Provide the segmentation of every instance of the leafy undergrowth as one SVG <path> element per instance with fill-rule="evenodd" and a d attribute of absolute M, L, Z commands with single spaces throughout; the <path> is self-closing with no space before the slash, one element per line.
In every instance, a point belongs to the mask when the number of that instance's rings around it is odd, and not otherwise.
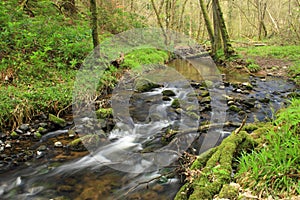
<path fill-rule="evenodd" d="M 277 119 L 272 122 L 264 124 L 248 124 L 240 131 L 235 131 L 221 143 L 221 145 L 212 149 L 201 155 L 197 158 L 190 168 L 185 169 L 186 182 L 179 191 L 174 199 L 178 200 L 205 199 L 221 198 L 230 199 L 267 198 L 271 197 L 277 199 L 299 197 L 300 193 L 299 185 L 300 169 L 300 142 L 299 138 L 300 128 L 300 99 L 293 99 L 290 106 L 282 111 L 277 115 Z M 237 172 L 233 178 L 231 173 L 236 168 Z M 247 132 L 253 132 L 248 135 Z"/>
<path fill-rule="evenodd" d="M 92 45 L 89 18 L 89 13 L 79 12 L 71 17 L 62 14 L 51 1 L 26 1 L 27 5 L 23 8 L 18 0 L 0 2 L 0 84 L 0 129 L 13 129 L 20 124 L 29 120 L 34 115 L 43 112 L 56 114 L 71 104 L 75 77 L 77 71 L 86 57 L 92 51 Z M 141 27 L 144 25 L 130 13 L 125 15 L 118 10 L 113 13 L 106 13 L 105 20 L 100 22 L 102 33 L 99 37 L 103 40 L 115 33 L 134 27 Z M 117 70 L 112 66 L 106 73 L 104 77 L 101 81 L 102 89 L 113 86 L 116 81 L 115 75 Z M 102 23 L 111 24 L 110 21 L 117 23 L 108 30 Z M 126 67 L 131 67 L 130 60 L 131 59 L 127 59 Z M 142 56 L 139 54 L 139 62 L 142 62 Z M 136 65 L 136 61 L 131 61 Z"/>
<path fill-rule="evenodd" d="M 239 171 L 236 177 L 239 184 L 244 188 L 249 188 L 255 194 L 260 194 L 263 196 L 268 196 L 270 195 L 282 198 L 300 194 L 300 153 L 300 142 L 299 138 L 300 128 L 300 99 L 294 99 L 289 107 L 283 111 L 279 113 L 278 117 L 274 122 L 274 127 L 270 129 L 265 133 L 262 148 L 254 151 L 250 154 L 244 153 L 240 159 Z"/>
<path fill-rule="evenodd" d="M 14 128 L 21 123 L 29 120 L 33 115 L 42 112 L 51 112 L 56 113 L 71 103 L 73 82 L 75 75 L 75 70 L 80 67 L 82 61 L 86 56 L 88 52 L 92 49 L 88 22 L 85 22 L 79 18 L 75 19 L 67 18 L 59 13 L 55 6 L 49 1 L 29 2 L 28 7 L 33 14 L 29 15 L 26 11 L 22 9 L 18 1 L 2 1 L 0 4 L 0 22 L 1 26 L 0 37 L 0 56 L 1 60 L 0 65 L 0 128 Z"/>

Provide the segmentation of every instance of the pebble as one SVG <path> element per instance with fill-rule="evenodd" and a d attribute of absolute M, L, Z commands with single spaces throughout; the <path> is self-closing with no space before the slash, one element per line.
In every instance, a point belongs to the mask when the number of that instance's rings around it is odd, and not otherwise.
<path fill-rule="evenodd" d="M 237 93 L 241 93 L 243 91 L 241 89 L 237 89 L 236 91 Z"/>
<path fill-rule="evenodd" d="M 39 151 L 43 151 L 47 150 L 47 146 L 46 145 L 42 145 L 38 147 L 37 150 Z"/>
<path fill-rule="evenodd" d="M 64 146 L 62 144 L 60 141 L 58 141 L 54 143 L 54 146 L 59 148 Z"/>
<path fill-rule="evenodd" d="M 28 131 L 30 129 L 29 124 L 23 124 L 18 128 L 21 129 L 23 131 Z"/>
<path fill-rule="evenodd" d="M 7 143 L 5 146 L 5 148 L 11 148 L 12 147 L 10 143 Z"/>
<path fill-rule="evenodd" d="M 4 146 L 0 146 L 0 152 L 4 151 Z"/>

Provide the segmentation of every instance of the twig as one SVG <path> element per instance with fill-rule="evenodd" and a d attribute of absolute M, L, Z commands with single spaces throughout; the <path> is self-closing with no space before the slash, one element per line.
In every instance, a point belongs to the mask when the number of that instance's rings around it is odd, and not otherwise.
<path fill-rule="evenodd" d="M 237 128 L 234 132 L 235 135 L 237 135 L 241 130 L 245 124 L 247 119 L 247 115 L 243 120 L 239 128 Z"/>

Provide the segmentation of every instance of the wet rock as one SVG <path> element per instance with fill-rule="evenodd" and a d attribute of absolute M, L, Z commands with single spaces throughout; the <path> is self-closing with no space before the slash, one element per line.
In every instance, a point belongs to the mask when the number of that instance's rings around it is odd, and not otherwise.
<path fill-rule="evenodd" d="M 248 82 L 243 82 L 245 83 L 242 83 L 243 88 L 244 88 L 248 90 L 253 90 L 253 86 Z"/>
<path fill-rule="evenodd" d="M 63 119 L 56 116 L 52 114 L 49 114 L 49 121 L 61 127 L 65 127 L 66 125 L 66 121 Z"/>
<path fill-rule="evenodd" d="M 9 143 L 8 142 L 5 146 L 5 148 L 11 148 L 13 146 Z"/>
<path fill-rule="evenodd" d="M 135 90 L 139 92 L 146 92 L 150 91 L 155 88 L 161 87 L 162 86 L 150 80 L 145 78 L 139 78 L 135 80 Z"/>
<path fill-rule="evenodd" d="M 24 132 L 20 129 L 19 128 L 14 131 L 18 134 L 23 134 Z"/>
<path fill-rule="evenodd" d="M 39 127 L 41 127 L 45 128 L 49 125 L 48 124 L 44 122 L 40 122 L 42 123 L 39 123 Z"/>
<path fill-rule="evenodd" d="M 164 101 L 171 101 L 171 98 L 167 96 L 163 96 L 162 99 Z"/>
<path fill-rule="evenodd" d="M 0 152 L 4 151 L 4 146 L 0 146 Z"/>
<path fill-rule="evenodd" d="M 238 93 L 242 93 L 242 90 L 240 89 L 236 89 L 237 94 Z"/>
<path fill-rule="evenodd" d="M 227 105 L 228 103 L 228 106 L 234 105 L 235 102 L 233 101 L 228 101 Z"/>
<path fill-rule="evenodd" d="M 246 100 L 243 102 L 248 108 L 254 108 L 255 106 L 256 99 L 255 98 L 251 98 Z"/>
<path fill-rule="evenodd" d="M 54 143 L 54 147 L 59 148 L 63 147 L 63 144 L 59 141 L 58 141 Z"/>
<path fill-rule="evenodd" d="M 206 96 L 208 97 L 204 97 L 201 101 L 201 102 L 199 103 L 204 104 L 210 103 L 211 99 L 210 96 Z"/>
<path fill-rule="evenodd" d="M 202 91 L 200 95 L 203 97 L 205 97 L 209 96 L 209 91 L 205 91 L 207 90 L 203 91 Z"/>
<path fill-rule="evenodd" d="M 38 128 L 38 132 L 42 134 L 44 134 L 48 132 L 49 131 L 45 128 L 41 126 L 41 127 Z"/>
<path fill-rule="evenodd" d="M 18 128 L 21 130 L 25 132 L 29 130 L 30 128 L 29 124 L 23 124 Z"/>
<path fill-rule="evenodd" d="M 46 145 L 42 145 L 38 147 L 37 150 L 39 151 L 43 151 L 47 150 L 47 146 Z"/>
<path fill-rule="evenodd" d="M 172 96 L 176 96 L 175 92 L 174 92 L 171 90 L 165 90 L 163 91 L 162 92 L 163 96 L 171 97 Z"/>
<path fill-rule="evenodd" d="M 269 103 L 270 101 L 270 99 L 266 97 L 258 100 L 260 101 L 258 102 L 265 103 Z"/>

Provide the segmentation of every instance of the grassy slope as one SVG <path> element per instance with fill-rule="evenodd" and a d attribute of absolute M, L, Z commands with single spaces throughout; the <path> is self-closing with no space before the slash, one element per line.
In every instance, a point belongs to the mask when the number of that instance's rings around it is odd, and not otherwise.
<path fill-rule="evenodd" d="M 79 15 L 72 18 L 65 17 L 61 15 L 51 1 L 38 1 L 28 5 L 35 17 L 28 16 L 25 11 L 21 10 L 17 0 L 0 2 L 0 47 L 0 60 L 0 129 L 7 128 L 13 129 L 21 123 L 28 121 L 34 115 L 42 112 L 55 114 L 72 103 L 73 88 L 76 72 L 92 49 L 91 33 L 87 16 L 83 16 Z M 139 64 L 155 63 L 162 62 L 168 58 L 167 53 L 153 49 L 145 49 L 138 52 L 132 52 L 125 56 L 125 61 L 121 67 L 137 68 Z M 110 16 L 105 15 L 108 19 L 107 23 L 113 20 L 118 24 L 116 27 L 110 27 L 109 32 L 119 32 L 134 27 L 141 27 L 143 26 L 138 17 L 127 13 L 126 15 L 118 10 Z M 105 89 L 113 87 L 117 81 L 116 77 L 117 69 L 111 66 L 101 81 L 99 89 Z M 108 33 L 99 36 L 101 40 L 106 38 L 112 34 Z M 5 77 L 12 75 L 12 81 L 6 81 Z M 105 23 L 107 21 L 101 21 L 101 27 Z"/>
<path fill-rule="evenodd" d="M 272 57 L 285 60 L 290 61 L 294 64 L 290 67 L 289 71 L 289 75 L 296 83 L 300 85 L 300 50 L 299 52 L 300 46 L 298 45 L 294 45 L 292 46 L 266 46 L 256 47 L 238 48 L 238 51 L 243 52 L 250 56 L 268 57 Z"/>
<path fill-rule="evenodd" d="M 1 47 L 0 54 L 1 58 L 0 67 L 0 71 L 2 75 L 0 82 L 0 127 L 12 127 L 16 126 L 23 121 L 26 121 L 35 114 L 44 111 L 55 113 L 66 106 L 69 105 L 72 99 L 72 90 L 75 71 L 89 51 L 92 50 L 88 23 L 81 20 L 76 20 L 66 19 L 60 15 L 53 5 L 49 2 L 45 1 L 38 1 L 31 9 L 35 13 L 35 17 L 30 17 L 17 6 L 17 1 L 2 1 L 0 4 L 0 20 L 1 24 L 0 43 Z M 6 81 L 4 77 L 12 75 L 12 81 Z"/>

